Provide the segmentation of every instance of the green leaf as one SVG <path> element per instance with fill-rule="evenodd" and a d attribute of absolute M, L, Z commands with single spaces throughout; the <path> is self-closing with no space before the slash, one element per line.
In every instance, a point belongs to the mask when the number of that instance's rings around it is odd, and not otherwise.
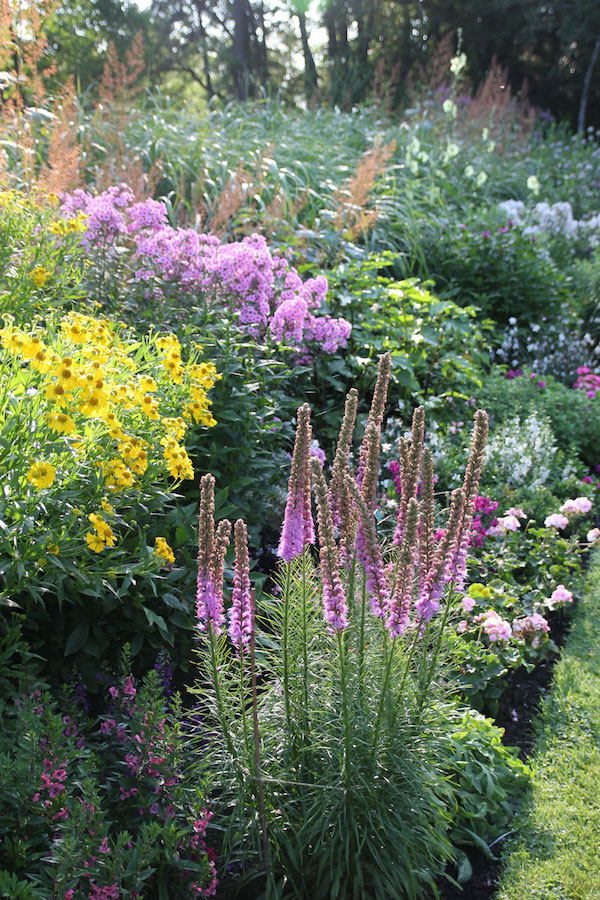
<path fill-rule="evenodd" d="M 89 632 L 89 623 L 85 622 L 76 627 L 67 640 L 64 652 L 64 656 L 66 657 L 80 650 L 85 644 L 88 638 Z"/>

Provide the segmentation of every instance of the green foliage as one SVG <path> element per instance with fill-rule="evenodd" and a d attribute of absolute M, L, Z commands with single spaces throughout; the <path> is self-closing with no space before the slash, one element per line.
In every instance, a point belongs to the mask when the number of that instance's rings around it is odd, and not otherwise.
<path fill-rule="evenodd" d="M 496 858 L 491 849 L 510 826 L 521 795 L 529 781 L 530 769 L 519 760 L 516 748 L 506 747 L 502 742 L 502 730 L 496 727 L 491 720 L 470 710 L 465 712 L 453 737 L 455 746 L 452 767 L 455 779 L 458 785 L 457 798 L 458 805 L 451 831 L 451 839 L 455 847 L 464 847 L 457 860 L 457 878 L 459 882 L 467 882 L 473 873 L 468 854 L 473 846 L 490 859 Z"/>
<path fill-rule="evenodd" d="M 522 812 L 516 823 L 516 833 L 505 853 L 503 873 L 498 892 L 498 900 L 520 900 L 524 896 L 537 900 L 551 897 L 593 898 L 600 880 L 600 864 L 597 851 L 598 823 L 596 795 L 600 771 L 598 736 L 600 732 L 600 659 L 597 640 L 600 617 L 599 601 L 600 573 L 598 554 L 593 558 L 584 599 L 576 611 L 574 623 L 561 659 L 556 667 L 551 692 L 543 702 L 537 725 L 537 739 L 531 762 L 532 788 Z"/>
<path fill-rule="evenodd" d="M 0 749 L 1 770 L 0 777 L 0 889 L 22 891 L 8 896 L 51 898 L 71 890 L 76 897 L 86 884 L 119 892 L 119 896 L 132 897 L 150 891 L 179 898 L 194 896 L 192 881 L 207 887 L 214 877 L 203 837 L 209 819 L 203 800 L 204 785 L 195 778 L 191 780 L 183 749 L 180 706 L 177 700 L 167 712 L 157 672 L 152 672 L 140 686 L 128 675 L 106 686 L 106 696 L 99 718 L 89 719 L 64 696 L 60 705 L 48 695 L 38 691 L 21 697 L 12 709 L 6 709 Z M 26 878 L 36 893 L 28 895 L 21 882 Z M 162 790 L 154 791 L 159 778 Z"/>

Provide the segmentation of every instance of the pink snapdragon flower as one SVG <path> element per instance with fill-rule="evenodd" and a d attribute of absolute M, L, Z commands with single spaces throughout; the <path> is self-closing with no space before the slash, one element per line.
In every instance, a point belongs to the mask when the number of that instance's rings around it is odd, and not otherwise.
<path fill-rule="evenodd" d="M 552 527 L 561 530 L 565 528 L 569 523 L 568 518 L 564 515 L 560 513 L 555 513 L 550 515 L 544 520 L 544 524 L 546 528 Z"/>

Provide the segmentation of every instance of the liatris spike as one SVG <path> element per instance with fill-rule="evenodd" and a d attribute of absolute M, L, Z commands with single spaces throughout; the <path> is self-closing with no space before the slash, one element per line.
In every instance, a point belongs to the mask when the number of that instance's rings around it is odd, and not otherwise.
<path fill-rule="evenodd" d="M 365 502 L 354 479 L 348 475 L 347 480 L 348 487 L 354 503 L 357 508 L 361 534 L 361 561 L 365 570 L 367 591 L 371 602 L 371 608 L 376 616 L 383 617 L 388 609 L 390 597 L 390 589 L 382 557 L 376 530 L 374 517 Z"/>
<path fill-rule="evenodd" d="M 407 506 L 405 533 L 400 550 L 395 574 L 394 587 L 385 623 L 390 635 L 394 638 L 404 633 L 410 618 L 410 607 L 412 599 L 413 584 L 417 545 L 419 514 L 419 504 L 415 498 L 411 498 Z"/>
<path fill-rule="evenodd" d="M 334 524 L 340 527 L 349 512 L 349 500 L 346 483 L 346 476 L 349 466 L 348 461 L 355 424 L 358 404 L 358 391 L 353 387 L 346 397 L 344 414 L 338 437 L 337 445 L 331 474 L 330 491 L 330 499 Z"/>
<path fill-rule="evenodd" d="M 434 551 L 435 506 L 434 491 L 434 468 L 433 455 L 429 448 L 424 448 L 422 460 L 422 484 L 420 510 L 419 539 L 420 581 L 422 585 L 432 563 Z"/>
<path fill-rule="evenodd" d="M 391 370 L 391 357 L 389 352 L 384 354 L 380 357 L 376 384 L 372 399 L 368 420 L 368 424 L 374 424 L 380 431 L 383 421 Z M 367 443 L 367 430 L 365 430 L 360 452 L 357 478 L 357 482 L 360 488 L 362 484 L 364 469 L 366 461 Z"/>
<path fill-rule="evenodd" d="M 487 414 L 482 410 L 476 410 L 474 421 L 474 427 L 470 455 L 466 468 L 462 491 L 464 496 L 464 507 L 455 539 L 453 557 L 451 564 L 451 573 L 456 589 L 462 589 L 466 573 L 468 547 L 471 539 L 474 506 L 477 495 L 482 468 L 485 456 L 485 450 L 489 427 Z"/>
<path fill-rule="evenodd" d="M 333 631 L 342 631 L 348 626 L 348 609 L 347 602 L 340 576 L 338 560 L 334 534 L 334 527 L 327 486 L 322 468 L 318 460 L 313 458 L 312 463 L 313 482 L 316 494 L 320 551 L 320 565 L 322 584 L 322 598 L 324 618 Z"/>
<path fill-rule="evenodd" d="M 215 480 L 212 475 L 208 474 L 201 478 L 201 490 L 198 543 L 197 612 L 198 626 L 201 631 L 205 631 L 208 627 L 214 635 L 219 635 L 224 620 L 223 605 L 223 571 L 224 559 L 229 541 L 231 526 L 227 520 L 220 521 L 215 537 L 214 520 L 214 490 Z"/>
<path fill-rule="evenodd" d="M 334 523 L 339 529 L 339 557 L 342 564 L 347 564 L 349 554 L 354 546 L 356 530 L 356 514 L 346 481 L 349 471 L 349 456 L 356 418 L 358 403 L 358 391 L 352 387 L 346 398 L 344 415 L 340 429 L 332 471 L 330 486 L 330 501 Z"/>
<path fill-rule="evenodd" d="M 421 460 L 423 449 L 425 414 L 424 407 L 420 406 L 414 410 L 412 422 L 410 448 L 407 452 L 406 445 L 398 452 L 403 457 L 401 473 L 401 495 L 393 543 L 397 546 L 402 542 L 408 505 L 411 498 L 416 497 L 421 466 Z"/>
<path fill-rule="evenodd" d="M 464 496 L 461 489 L 455 489 L 452 494 L 450 510 L 444 535 L 438 545 L 431 565 L 420 587 L 419 596 L 415 604 L 416 608 L 423 620 L 427 620 L 437 613 L 453 557 L 453 550 L 464 507 Z"/>
<path fill-rule="evenodd" d="M 298 409 L 296 434 L 290 475 L 288 485 L 288 493 L 283 525 L 277 554 L 287 562 L 302 554 L 308 545 L 314 542 L 314 527 L 311 509 L 310 468 L 310 450 L 312 435 L 310 420 L 311 409 L 307 403 Z"/>
<path fill-rule="evenodd" d="M 360 491 L 362 499 L 371 516 L 374 514 L 376 505 L 376 492 L 379 467 L 380 427 L 374 422 L 369 422 L 366 429 L 364 445 L 365 449 L 363 464 L 363 476 Z M 361 517 L 359 514 L 356 533 L 356 550 L 359 560 L 365 569 L 367 569 L 367 554 Z"/>
<path fill-rule="evenodd" d="M 249 562 L 247 526 L 241 518 L 235 522 L 234 529 L 235 559 L 233 582 L 232 607 L 230 611 L 229 628 L 230 639 L 239 652 L 245 651 L 249 646 L 254 626 L 253 606 L 251 600 L 251 590 L 249 576 Z"/>

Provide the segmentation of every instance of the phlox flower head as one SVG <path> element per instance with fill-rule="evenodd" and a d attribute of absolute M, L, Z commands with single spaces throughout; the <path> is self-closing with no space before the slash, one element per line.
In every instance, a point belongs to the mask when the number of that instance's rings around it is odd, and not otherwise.
<path fill-rule="evenodd" d="M 496 612 L 490 609 L 474 618 L 474 623 L 479 624 L 486 633 L 491 642 L 508 642 L 512 635 L 512 631 L 511 624 Z"/>
<path fill-rule="evenodd" d="M 549 528 L 551 527 L 560 530 L 564 529 L 569 523 L 568 518 L 564 515 L 560 513 L 555 513 L 548 516 L 544 521 L 545 527 Z"/>
<path fill-rule="evenodd" d="M 591 544 L 595 544 L 600 542 L 600 528 L 594 528 L 587 533 L 586 538 L 587 542 Z"/>
<path fill-rule="evenodd" d="M 550 599 L 553 605 L 564 605 L 573 602 L 573 596 L 572 592 L 568 591 L 563 584 L 559 584 L 553 592 Z"/>
<path fill-rule="evenodd" d="M 587 514 L 592 509 L 592 503 L 590 499 L 584 496 L 573 499 L 566 500 L 560 508 L 561 512 L 568 516 L 569 515 Z"/>
<path fill-rule="evenodd" d="M 502 532 L 517 531 L 520 527 L 520 522 L 516 515 L 506 513 L 503 517 L 499 517 L 498 521 L 498 525 Z"/>

